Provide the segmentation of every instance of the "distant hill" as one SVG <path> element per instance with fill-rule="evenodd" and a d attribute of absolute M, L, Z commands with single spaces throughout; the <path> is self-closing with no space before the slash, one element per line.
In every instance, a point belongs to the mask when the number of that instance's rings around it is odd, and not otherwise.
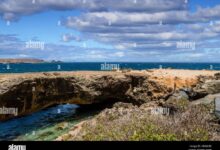
<path fill-rule="evenodd" d="M 0 63 L 41 63 L 46 62 L 44 60 L 36 59 L 0 59 Z"/>

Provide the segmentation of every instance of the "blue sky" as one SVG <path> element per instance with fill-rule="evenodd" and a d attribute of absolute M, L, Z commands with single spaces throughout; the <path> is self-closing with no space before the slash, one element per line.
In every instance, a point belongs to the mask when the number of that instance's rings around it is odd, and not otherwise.
<path fill-rule="evenodd" d="M 64 0 L 60 1 L 50 0 L 2 0 L 0 3 L 0 58 L 37 58 L 47 60 L 78 61 L 86 62 L 103 61 L 119 61 L 166 62 L 220 62 L 219 58 L 220 54 L 219 42 L 220 38 L 220 0 L 121 0 L 120 2 L 116 0 Z M 45 48 L 39 46 L 43 44 Z M 29 41 L 33 41 L 31 45 Z"/>

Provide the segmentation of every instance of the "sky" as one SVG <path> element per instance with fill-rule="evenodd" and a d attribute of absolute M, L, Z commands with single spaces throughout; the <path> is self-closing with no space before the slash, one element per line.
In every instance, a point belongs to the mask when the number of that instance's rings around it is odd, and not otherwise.
<path fill-rule="evenodd" d="M 32 58 L 43 59 L 47 61 L 56 60 L 71 62 L 101 62 L 106 61 L 111 62 L 220 62 L 220 0 L 25 0 L 24 0 L 0 0 L 0 58 Z"/>

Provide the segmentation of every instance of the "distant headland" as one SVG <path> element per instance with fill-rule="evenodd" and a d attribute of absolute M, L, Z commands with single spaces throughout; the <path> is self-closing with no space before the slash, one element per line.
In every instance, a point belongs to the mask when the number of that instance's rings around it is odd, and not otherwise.
<path fill-rule="evenodd" d="M 9 59 L 5 58 L 7 59 L 0 59 L 0 63 L 43 63 L 46 61 L 39 59 L 34 59 L 30 58 L 22 59 Z"/>

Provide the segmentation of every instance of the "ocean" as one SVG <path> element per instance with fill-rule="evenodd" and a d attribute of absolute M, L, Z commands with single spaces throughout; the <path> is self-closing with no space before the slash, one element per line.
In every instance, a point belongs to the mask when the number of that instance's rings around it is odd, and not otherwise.
<path fill-rule="evenodd" d="M 65 104 L 51 107 L 23 117 L 15 118 L 5 122 L 0 122 L 0 141 L 9 140 L 23 141 L 30 140 L 53 140 L 66 132 L 71 128 L 77 123 L 90 117 L 92 117 L 102 109 L 96 110 L 83 110 L 79 106 L 71 104 Z M 26 63 L 14 64 L 0 64 L 0 73 L 15 73 L 38 72 L 61 71 L 81 71 L 85 70 L 92 71 L 99 71 L 103 69 L 102 64 L 111 64 L 119 66 L 121 69 L 126 68 L 130 68 L 136 70 L 152 69 L 165 68 L 182 69 L 201 70 L 205 69 L 214 70 L 220 70 L 220 63 L 121 63 L 115 62 L 107 63 L 103 63 L 50 63 L 30 64 Z M 63 113 L 56 113 L 58 109 Z"/>
<path fill-rule="evenodd" d="M 165 68 L 180 69 L 201 70 L 220 70 L 220 63 L 146 63 L 140 62 L 142 63 L 135 62 L 137 63 L 115 62 L 106 62 L 84 63 L 86 62 L 80 63 L 75 63 L 45 63 L 33 64 L 29 63 L 9 64 L 0 64 L 0 73 L 18 73 L 35 72 L 39 72 L 60 71 L 98 71 L 103 70 L 101 66 L 105 64 L 110 65 L 116 65 L 120 67 L 120 69 L 130 68 L 131 69 L 137 70 Z"/>
<path fill-rule="evenodd" d="M 58 136 L 63 134 L 67 132 L 69 130 L 76 124 L 82 121 L 90 118 L 97 114 L 103 109 L 106 107 L 104 106 L 92 106 L 84 107 L 72 104 L 62 104 L 64 105 L 60 105 L 52 106 L 50 107 L 28 115 L 16 118 L 6 121 L 0 122 L 0 141 L 43 141 L 48 141 L 55 140 Z"/>

